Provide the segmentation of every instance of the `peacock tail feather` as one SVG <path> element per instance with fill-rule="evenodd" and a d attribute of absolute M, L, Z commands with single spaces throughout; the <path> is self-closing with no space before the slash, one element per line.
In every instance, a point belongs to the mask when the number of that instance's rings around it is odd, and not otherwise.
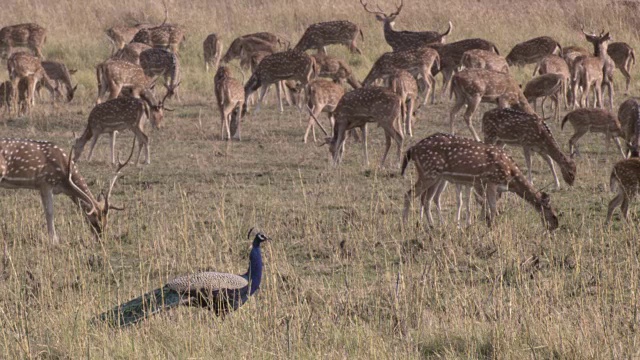
<path fill-rule="evenodd" d="M 160 312 L 174 307 L 180 305 L 187 300 L 176 291 L 171 289 L 167 286 L 162 287 L 120 305 L 100 315 L 100 320 L 107 322 L 110 326 L 117 327 L 123 327 L 134 324 L 142 320 Z"/>

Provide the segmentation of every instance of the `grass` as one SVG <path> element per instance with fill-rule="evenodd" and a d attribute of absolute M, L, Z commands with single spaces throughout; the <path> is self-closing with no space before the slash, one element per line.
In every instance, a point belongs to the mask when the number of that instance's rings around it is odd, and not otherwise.
<path fill-rule="evenodd" d="M 212 30 L 221 34 L 226 44 L 242 33 L 270 30 L 297 40 L 310 22 L 346 17 L 362 26 L 365 36 L 363 57 L 349 55 L 341 46 L 328 51 L 347 58 L 362 79 L 377 56 L 387 50 L 380 25 L 356 3 L 315 2 L 313 11 L 306 1 L 168 1 L 170 21 L 186 25 L 188 36 L 180 57 L 185 71 L 181 104 L 172 100 L 163 131 L 150 130 L 152 164 L 127 168 L 114 189 L 113 200 L 127 209 L 112 215 L 109 229 L 100 242 L 94 240 L 79 211 L 63 195 L 55 198 L 55 224 L 62 243 L 56 247 L 48 243 L 42 206 L 36 191 L 0 190 L 1 236 L 5 250 L 0 265 L 0 358 L 232 358 L 629 358 L 638 356 L 638 228 L 615 217 L 610 228 L 603 225 L 609 199 L 609 172 L 620 156 L 613 145 L 607 153 L 601 136 L 589 135 L 582 138 L 576 185 L 547 189 L 560 216 L 560 229 L 549 235 L 533 209 L 515 196 L 506 196 L 498 203 L 501 214 L 491 230 L 477 217 L 469 228 L 456 228 L 454 191 L 444 192 L 445 223 L 426 229 L 414 205 L 408 228 L 400 227 L 403 197 L 415 177 L 413 166 L 405 179 L 396 168 L 364 168 L 359 144 L 349 144 L 340 168 L 329 166 L 327 148 L 301 143 L 307 117 L 290 107 L 278 114 L 273 101 L 257 116 L 250 116 L 243 125 L 243 142 L 220 142 L 218 113 L 213 104 L 213 74 L 203 73 L 201 42 Z M 158 22 L 164 17 L 161 2 L 65 2 L 58 4 L 35 0 L 11 2 L 0 15 L 0 25 L 35 20 L 50 30 L 44 56 L 63 60 L 80 71 L 73 78 L 82 85 L 77 100 L 63 105 L 38 104 L 29 117 L 5 118 L 1 136 L 49 139 L 68 149 L 84 127 L 96 94 L 94 65 L 110 54 L 102 30 L 129 19 Z M 408 2 L 396 22 L 399 29 L 444 29 L 449 18 L 455 25 L 448 42 L 474 36 L 493 40 L 504 54 L 513 44 L 538 35 L 553 35 L 563 44 L 587 45 L 580 37 L 579 27 L 610 29 L 616 41 L 626 41 L 638 49 L 637 21 L 618 8 L 594 1 L 470 2 L 455 0 L 448 2 Z M 256 225 L 275 240 L 264 247 L 266 269 L 261 293 L 223 322 L 205 310 L 185 308 L 159 315 L 137 326 L 119 331 L 89 322 L 98 313 L 159 286 L 173 277 L 204 269 L 241 273 L 247 269 L 249 244 L 246 231 Z M 78 164 L 94 194 L 105 187 L 114 170 L 108 161 L 108 139 L 100 140 L 92 161 Z M 448 130 L 448 102 L 420 109 L 413 138 L 403 148 L 434 132 Z M 545 163 L 534 156 L 534 183 L 539 189 L 553 182 Z M 372 164 L 380 157 L 383 141 L 380 129 L 370 127 Z M 566 152 L 571 131 L 549 123 Z M 133 135 L 119 135 L 118 150 L 127 153 Z M 523 83 L 530 75 L 531 67 L 515 72 Z M 520 149 L 512 149 L 516 162 L 523 163 Z M 469 135 L 458 115 L 457 128 L 465 135 Z M 618 87 L 616 105 L 625 99 Z M 632 218 L 637 219 L 637 205 L 633 205 Z M 380 2 L 389 9 L 394 2 Z"/>

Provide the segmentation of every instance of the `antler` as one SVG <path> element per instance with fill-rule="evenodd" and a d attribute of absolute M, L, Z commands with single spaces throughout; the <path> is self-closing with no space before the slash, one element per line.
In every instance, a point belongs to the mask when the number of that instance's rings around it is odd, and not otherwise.
<path fill-rule="evenodd" d="M 401 0 L 400 4 L 397 8 L 396 12 L 393 13 L 388 16 L 390 17 L 397 16 L 401 12 L 403 5 L 403 0 Z"/>
<path fill-rule="evenodd" d="M 159 103 L 158 106 L 159 106 L 168 111 L 173 111 L 173 109 L 165 108 L 164 105 L 165 100 L 170 96 L 172 96 L 174 93 L 175 89 L 177 89 L 181 83 L 182 82 L 177 82 L 179 83 L 173 86 L 169 85 L 168 87 L 165 83 L 165 87 L 167 88 L 167 92 L 163 98 Z"/>
<path fill-rule="evenodd" d="M 89 215 L 93 214 L 97 210 L 94 203 L 88 195 L 73 182 L 72 177 L 73 174 L 72 169 L 72 160 L 74 148 L 72 147 L 69 153 L 68 158 L 69 158 L 67 167 L 68 175 L 68 182 L 77 193 L 84 195 L 85 199 L 82 200 L 92 205 L 91 210 L 85 214 Z"/>
<path fill-rule="evenodd" d="M 127 160 L 123 164 L 120 160 L 119 153 L 118 156 L 118 166 L 115 175 L 110 182 L 110 184 L 107 192 L 104 196 L 104 202 L 105 200 L 104 207 L 105 211 L 108 211 L 109 209 L 120 210 L 124 210 L 124 208 L 120 208 L 113 206 L 109 204 L 109 200 L 111 193 L 116 181 L 120 175 L 120 171 L 128 164 L 131 159 L 135 149 L 136 138 L 134 137 L 130 154 Z"/>
<path fill-rule="evenodd" d="M 366 3 L 362 0 L 360 0 L 361 5 L 364 7 L 365 11 L 369 12 L 369 13 L 381 15 L 386 16 L 382 11 L 378 5 L 378 9 L 381 11 L 375 11 L 369 10 L 367 6 L 368 4 Z"/>

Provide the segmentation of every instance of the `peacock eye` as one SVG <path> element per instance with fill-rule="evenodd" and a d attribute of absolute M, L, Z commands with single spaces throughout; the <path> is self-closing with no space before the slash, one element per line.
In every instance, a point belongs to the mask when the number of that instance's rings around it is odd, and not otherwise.
<path fill-rule="evenodd" d="M 257 237 L 258 237 L 260 241 L 265 241 L 266 239 L 266 238 L 263 234 L 259 233 L 258 235 L 257 233 Z"/>

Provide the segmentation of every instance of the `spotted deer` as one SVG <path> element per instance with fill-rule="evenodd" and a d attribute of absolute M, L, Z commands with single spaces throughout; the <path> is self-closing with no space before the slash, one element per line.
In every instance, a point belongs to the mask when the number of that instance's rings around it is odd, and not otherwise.
<path fill-rule="evenodd" d="M 623 136 L 621 125 L 617 117 L 607 110 L 594 108 L 580 108 L 568 113 L 563 119 L 561 123 L 561 131 L 564 127 L 565 123 L 569 122 L 574 129 L 574 134 L 569 141 L 570 152 L 571 156 L 579 155 L 577 141 L 588 132 L 595 133 L 601 133 L 605 134 L 605 140 L 608 148 L 610 138 L 613 138 L 623 157 L 626 157 L 619 141 L 618 137 Z"/>
<path fill-rule="evenodd" d="M 314 123 L 322 112 L 325 112 L 329 118 L 333 127 L 335 124 L 334 113 L 339 102 L 345 92 L 344 88 L 340 84 L 324 79 L 317 79 L 311 82 L 310 82 L 306 89 L 307 93 L 307 105 L 311 113 L 303 140 L 306 144 L 310 129 L 311 130 L 314 142 L 316 141 L 315 128 Z M 322 131 L 327 135 L 328 135 L 320 123 L 318 123 Z"/>
<path fill-rule="evenodd" d="M 563 51 L 561 45 L 554 39 L 548 36 L 540 36 L 515 45 L 507 56 L 506 59 L 510 67 L 515 65 L 520 67 L 529 64 L 538 63 L 546 56 L 553 54 L 559 54 Z"/>
<path fill-rule="evenodd" d="M 109 94 L 109 99 L 117 98 L 124 87 L 129 87 L 133 97 L 140 97 L 142 93 L 148 91 L 155 82 L 154 78 L 148 77 L 142 67 L 123 60 L 112 60 L 110 59 L 96 66 L 96 73 L 98 85 L 98 97 L 96 101 L 97 104 L 101 103 L 102 99 L 108 90 Z"/>
<path fill-rule="evenodd" d="M 336 44 L 341 44 L 347 46 L 352 53 L 362 54 L 361 50 L 357 46 L 356 42 L 358 34 L 364 42 L 363 33 L 357 25 L 349 21 L 343 20 L 337 20 L 335 21 L 322 22 L 309 25 L 299 41 L 294 48 L 299 51 L 305 51 L 309 49 L 317 49 L 317 52 L 326 53 L 326 46 Z"/>
<path fill-rule="evenodd" d="M 0 187 L 11 189 L 26 189 L 39 190 L 45 214 L 49 239 L 52 243 L 57 244 L 59 240 L 54 227 L 53 195 L 61 193 L 66 195 L 81 208 L 86 220 L 91 226 L 96 236 L 100 236 L 107 226 L 109 210 L 124 210 L 111 204 L 111 192 L 121 171 L 130 159 L 134 148 L 126 163 L 119 163 L 115 176 L 111 180 L 104 199 L 94 197 L 72 160 L 61 149 L 51 142 L 22 139 L 0 139 Z"/>
<path fill-rule="evenodd" d="M 33 51 L 36 57 L 43 59 L 42 50 L 42 46 L 45 42 L 47 33 L 46 29 L 35 23 L 25 23 L 16 25 L 6 26 L 0 29 L 0 53 L 2 54 L 2 58 L 7 59 L 12 53 L 13 47 L 26 47 Z"/>
<path fill-rule="evenodd" d="M 143 51 L 153 48 L 146 44 L 134 42 L 133 43 L 129 43 L 115 53 L 110 59 L 117 60 L 123 60 L 140 66 L 140 55 Z"/>
<path fill-rule="evenodd" d="M 180 62 L 178 57 L 176 54 L 164 49 L 152 48 L 142 52 L 140 55 L 140 65 L 148 78 L 164 77 L 165 83 L 168 87 L 175 88 L 180 81 Z M 177 97 L 177 91 L 171 92 L 171 96 L 176 95 Z"/>
<path fill-rule="evenodd" d="M 616 163 L 613 168 L 610 177 L 610 188 L 612 192 L 617 192 L 616 197 L 609 202 L 605 225 L 610 223 L 613 213 L 617 207 L 621 208 L 622 215 L 625 220 L 629 221 L 628 211 L 630 202 L 635 198 L 640 188 L 640 158 L 636 157 L 622 160 Z"/>
<path fill-rule="evenodd" d="M 441 98 L 444 99 L 451 85 L 452 76 L 456 73 L 462 65 L 462 58 L 465 52 L 476 49 L 492 52 L 499 55 L 499 51 L 495 44 L 486 40 L 478 38 L 466 39 L 451 43 L 443 44 L 439 43 L 428 45 L 439 53 L 440 61 L 440 67 L 432 67 L 431 71 L 431 75 L 435 77 L 440 71 L 443 76 L 442 85 Z M 432 94 L 432 103 L 435 103 L 435 93 Z"/>
<path fill-rule="evenodd" d="M 221 139 L 225 140 L 226 133 L 226 139 L 231 140 L 232 134 L 236 140 L 241 140 L 240 127 L 242 112 L 241 110 L 245 100 L 245 91 L 242 83 L 232 77 L 231 72 L 228 67 L 220 66 L 214 78 L 215 88 L 215 95 L 221 118 Z"/>
<path fill-rule="evenodd" d="M 205 71 L 208 73 L 210 65 L 214 70 L 218 68 L 222 54 L 222 49 L 223 45 L 221 40 L 216 33 L 210 33 L 205 39 L 203 43 L 203 55 L 205 67 Z"/>
<path fill-rule="evenodd" d="M 426 192 L 433 191 L 434 187 L 441 186 L 441 182 L 445 181 L 466 186 L 473 186 L 476 192 L 476 200 L 481 206 L 487 223 L 490 227 L 497 213 L 496 205 L 499 187 L 514 193 L 533 206 L 535 210 L 541 214 L 543 224 L 552 231 L 558 228 L 558 219 L 555 211 L 551 206 L 549 196 L 543 192 L 538 192 L 522 173 L 517 165 L 505 151 L 496 146 L 449 134 L 437 133 L 422 140 L 407 150 L 403 159 L 401 170 L 403 177 L 409 162 L 413 160 L 417 170 L 418 178 L 415 183 L 406 194 L 403 215 L 403 223 L 407 222 L 411 200 L 415 196 L 421 196 Z"/>
<path fill-rule="evenodd" d="M 12 94 L 18 94 L 18 84 L 22 79 L 26 79 L 27 83 L 27 112 L 35 103 L 35 92 L 36 84 L 41 81 L 54 97 L 60 93 L 54 82 L 49 78 L 38 57 L 29 54 L 25 52 L 15 52 L 7 61 L 7 66 L 9 73 L 9 77 L 12 84 Z M 14 95 L 13 100 L 16 110 L 17 106 L 18 97 Z"/>
<path fill-rule="evenodd" d="M 238 37 L 232 41 L 227 50 L 221 59 L 224 64 L 232 61 L 235 59 L 240 59 L 244 51 L 248 57 L 251 52 L 260 51 L 266 51 L 273 53 L 280 50 L 284 41 L 280 39 L 277 35 L 267 32 L 262 32 L 258 33 L 254 33 L 241 36 Z"/>
<path fill-rule="evenodd" d="M 633 97 L 626 100 L 619 106 L 618 115 L 618 119 L 621 125 L 628 149 L 627 150 L 627 156 L 637 157 L 640 150 L 640 98 Z"/>
<path fill-rule="evenodd" d="M 76 139 L 73 149 L 75 153 L 73 161 L 77 162 L 80 158 L 87 142 L 91 140 L 87 161 L 91 161 L 95 145 L 102 134 L 109 133 L 111 138 L 111 162 L 115 165 L 115 145 L 117 132 L 131 130 L 138 142 L 138 153 L 135 164 L 139 163 L 143 147 L 145 151 L 145 164 L 150 164 L 149 139 L 144 132 L 144 117 L 148 119 L 154 129 L 160 129 L 164 116 L 164 110 L 170 111 L 172 110 L 164 107 L 165 102 L 169 93 L 158 103 L 144 95 L 140 98 L 126 97 L 118 97 L 97 105 L 90 112 L 87 125 L 82 135 Z"/>
<path fill-rule="evenodd" d="M 251 94 L 260 88 L 260 94 L 255 113 L 259 112 L 262 101 L 269 86 L 275 83 L 280 87 L 280 81 L 290 79 L 300 82 L 303 87 L 316 77 L 317 73 L 315 59 L 303 52 L 295 50 L 288 50 L 281 52 L 275 53 L 264 58 L 260 63 L 244 86 L 245 98 L 243 106 L 243 114 L 247 109 L 247 100 Z M 278 96 L 280 112 L 283 112 L 282 98 Z M 280 88 L 277 92 L 280 93 Z"/>
<path fill-rule="evenodd" d="M 339 82 L 341 83 L 345 81 L 354 89 L 361 87 L 361 83 L 358 81 L 349 65 L 344 61 L 335 57 L 320 53 L 311 55 L 315 60 L 317 65 L 320 70 L 318 74 L 319 77 L 326 77 L 331 79 L 335 82 Z"/>
<path fill-rule="evenodd" d="M 613 110 L 613 99 L 614 95 L 613 84 L 613 72 L 615 69 L 615 64 L 612 59 L 607 53 L 608 44 L 611 39 L 610 34 L 603 31 L 600 35 L 590 34 L 582 31 L 585 37 L 594 47 L 594 55 L 582 58 L 576 61 L 575 65 L 575 71 L 581 75 L 581 83 L 584 88 L 583 95 L 585 107 L 588 106 L 588 96 L 590 88 L 593 84 L 596 97 L 596 106 L 603 107 L 602 94 L 602 87 L 606 87 L 609 95 L 609 107 Z M 576 90 L 574 85 L 574 97 L 576 94 Z"/>
<path fill-rule="evenodd" d="M 626 43 L 622 42 L 615 42 L 608 44 L 607 51 L 608 56 L 614 61 L 615 65 L 621 72 L 625 78 L 626 84 L 626 90 L 628 93 L 631 80 L 631 76 L 630 72 L 632 67 L 635 63 L 635 53 L 633 48 Z"/>
<path fill-rule="evenodd" d="M 174 53 L 178 53 L 179 46 L 185 38 L 183 27 L 177 25 L 164 23 L 164 24 L 154 27 L 140 29 L 133 37 L 132 42 L 144 43 L 152 47 L 168 49 Z"/>
<path fill-rule="evenodd" d="M 152 27 L 152 24 L 139 23 L 132 26 L 115 26 L 110 28 L 105 31 L 105 33 L 112 46 L 112 56 L 117 52 L 123 49 L 126 45 L 126 44 L 131 42 L 135 35 L 142 29 Z"/>
<path fill-rule="evenodd" d="M 391 143 L 392 138 L 396 141 L 398 158 L 400 158 L 402 144 L 404 136 L 401 129 L 402 109 L 402 99 L 389 89 L 380 87 L 363 87 L 344 94 L 340 100 L 333 113 L 335 120 L 332 137 L 325 139 L 325 143 L 329 145 L 330 152 L 333 158 L 333 165 L 338 166 L 342 159 L 346 137 L 346 131 L 360 127 L 363 137 L 363 146 L 365 166 L 369 165 L 367 145 L 367 133 L 366 129 L 367 123 L 374 122 L 385 130 L 385 149 L 379 166 L 384 165 Z"/>
<path fill-rule="evenodd" d="M 456 114 L 466 105 L 467 108 L 464 117 L 466 124 L 476 140 L 481 141 L 473 126 L 471 119 L 477 108 L 481 102 L 497 102 L 501 108 L 516 106 L 529 113 L 534 113 L 518 84 L 509 74 L 483 69 L 464 69 L 453 76 L 451 90 L 451 94 L 455 96 L 455 102 L 450 111 L 450 123 L 451 133 L 455 135 L 454 122 Z"/>
<path fill-rule="evenodd" d="M 528 171 L 528 180 L 533 184 L 532 176 L 531 157 L 531 151 L 540 154 L 549 166 L 553 175 L 557 188 L 561 186 L 553 162 L 558 163 L 564 180 L 570 186 L 574 184 L 576 173 L 576 163 L 562 152 L 551 131 L 543 119 L 536 115 L 512 109 L 493 109 L 484 113 L 482 120 L 482 130 L 484 134 L 484 143 L 498 145 L 504 144 L 522 147 L 525 161 Z"/>
<path fill-rule="evenodd" d="M 447 35 L 449 35 L 452 29 L 452 24 L 449 20 L 448 28 L 445 32 L 441 33 L 434 31 L 412 32 L 414 31 L 397 31 L 393 29 L 394 23 L 396 18 L 401 12 L 403 5 L 403 0 L 401 0 L 400 4 L 396 9 L 396 11 L 388 14 L 384 13 L 378 6 L 378 11 L 373 11 L 368 8 L 368 4 L 361 0 L 360 2 L 366 12 L 370 13 L 375 15 L 377 20 L 383 23 L 384 36 L 386 41 L 394 51 L 416 49 L 432 43 L 444 43 Z"/>
<path fill-rule="evenodd" d="M 565 60 L 565 59 L 560 56 L 551 54 L 545 57 L 538 63 L 537 63 L 533 73 L 533 77 L 537 74 L 541 75 L 550 74 L 557 74 L 562 76 L 563 82 L 561 91 L 562 91 L 565 108 L 568 108 L 568 94 L 571 87 L 570 81 L 571 77 L 571 72 L 569 66 Z"/>
<path fill-rule="evenodd" d="M 69 70 L 65 64 L 59 62 L 51 61 L 42 61 L 41 64 L 50 80 L 55 82 L 56 88 L 60 89 L 64 88 L 66 95 L 66 99 L 69 103 L 73 99 L 75 92 L 77 89 L 78 85 L 73 86 L 71 80 L 71 75 L 78 71 L 75 69 Z M 36 90 L 39 91 L 40 87 L 43 86 L 42 81 L 37 84 Z"/>
<path fill-rule="evenodd" d="M 378 58 L 362 83 L 364 87 L 371 86 L 377 79 L 387 79 L 398 71 L 403 70 L 407 71 L 416 76 L 420 76 L 425 84 L 425 88 L 429 89 L 433 89 L 434 85 L 433 77 L 429 74 L 434 66 L 440 68 L 440 58 L 437 51 L 428 47 L 424 47 L 416 49 L 385 53 Z M 428 94 L 426 94 L 422 103 L 426 105 Z"/>
<path fill-rule="evenodd" d="M 414 77 L 408 72 L 403 70 L 399 70 L 389 78 L 390 85 L 390 89 L 395 93 L 401 97 L 402 103 L 402 113 L 404 117 L 404 122 L 400 128 L 403 128 L 406 134 L 411 137 L 413 136 L 412 127 L 413 116 L 415 103 L 418 97 L 418 84 Z"/>
<path fill-rule="evenodd" d="M 559 98 L 562 92 L 566 80 L 562 74 L 549 73 L 535 77 L 528 82 L 525 86 L 523 93 L 529 103 L 533 103 L 535 109 L 537 106 L 537 99 L 541 97 L 543 98 L 541 106 L 542 112 L 542 116 L 544 119 L 544 103 L 546 98 L 550 98 L 554 106 L 554 119 L 559 122 L 560 113 Z"/>
<path fill-rule="evenodd" d="M 505 58 L 499 55 L 494 52 L 480 49 L 473 49 L 464 52 L 461 59 L 461 65 L 466 68 L 473 68 L 484 69 L 507 73 L 509 72 L 509 67 Z"/>

